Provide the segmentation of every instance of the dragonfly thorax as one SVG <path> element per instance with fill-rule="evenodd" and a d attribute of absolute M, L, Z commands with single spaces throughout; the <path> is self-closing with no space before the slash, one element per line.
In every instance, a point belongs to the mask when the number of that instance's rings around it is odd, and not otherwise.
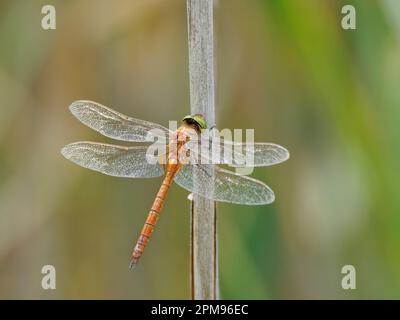
<path fill-rule="evenodd" d="M 172 135 L 168 148 L 168 164 L 177 164 L 182 165 L 187 164 L 190 154 L 190 150 L 187 146 L 189 141 L 197 141 L 200 137 L 200 133 L 195 125 L 185 123 L 175 131 Z"/>

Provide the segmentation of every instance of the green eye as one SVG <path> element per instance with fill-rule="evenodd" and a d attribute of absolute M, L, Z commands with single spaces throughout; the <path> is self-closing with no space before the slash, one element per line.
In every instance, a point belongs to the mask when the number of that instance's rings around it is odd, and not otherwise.
<path fill-rule="evenodd" d="M 204 117 L 200 114 L 197 114 L 193 115 L 188 115 L 183 118 L 183 121 L 185 121 L 190 124 L 190 123 L 194 123 L 198 125 L 201 129 L 206 129 L 207 127 L 206 121 L 205 121 Z"/>

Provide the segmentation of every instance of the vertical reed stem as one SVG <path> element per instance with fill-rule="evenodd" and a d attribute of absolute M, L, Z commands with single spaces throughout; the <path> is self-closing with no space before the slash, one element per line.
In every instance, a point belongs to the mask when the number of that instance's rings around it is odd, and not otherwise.
<path fill-rule="evenodd" d="M 203 115 L 209 125 L 215 124 L 215 114 L 213 42 L 213 0 L 187 0 L 189 56 L 190 99 L 191 114 L 199 113 Z M 218 298 L 218 272 L 216 218 L 216 206 L 214 201 L 205 199 L 195 194 L 191 206 L 191 285 L 192 299 L 206 299 L 213 300 Z"/>

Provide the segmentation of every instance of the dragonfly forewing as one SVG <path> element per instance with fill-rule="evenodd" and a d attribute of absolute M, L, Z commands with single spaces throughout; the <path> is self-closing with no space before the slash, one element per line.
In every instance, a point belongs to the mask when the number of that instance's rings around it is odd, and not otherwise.
<path fill-rule="evenodd" d="M 201 157 L 196 157 L 209 162 L 206 162 L 210 164 L 225 164 L 234 167 L 257 167 L 274 165 L 285 161 L 289 159 L 289 153 L 287 149 L 279 145 L 271 143 L 238 143 L 213 137 L 211 140 L 207 139 L 201 139 L 200 142 L 195 142 L 192 148 L 194 154 L 201 153 Z"/>
<path fill-rule="evenodd" d="M 84 124 L 106 136 L 117 140 L 137 142 L 149 142 L 154 141 L 155 138 L 160 139 L 165 139 L 165 141 L 169 138 L 170 130 L 158 124 L 130 117 L 118 112 L 98 103 L 85 100 L 79 100 L 72 103 L 69 108 L 73 115 Z"/>

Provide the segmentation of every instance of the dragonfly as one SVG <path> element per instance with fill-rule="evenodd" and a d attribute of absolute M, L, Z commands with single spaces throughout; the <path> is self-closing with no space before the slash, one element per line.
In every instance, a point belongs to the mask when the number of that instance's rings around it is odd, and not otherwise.
<path fill-rule="evenodd" d="M 147 178 L 164 177 L 132 253 L 129 265 L 131 269 L 136 266 L 146 247 L 153 232 L 173 181 L 190 192 L 210 200 L 248 205 L 260 205 L 272 203 L 275 198 L 273 191 L 261 181 L 222 168 L 217 165 L 227 165 L 234 168 L 250 166 L 257 167 L 274 165 L 289 159 L 289 151 L 282 146 L 272 143 L 240 143 L 217 138 L 202 138 L 201 133 L 207 130 L 207 124 L 204 117 L 199 114 L 184 116 L 180 127 L 175 130 L 170 130 L 161 125 L 127 116 L 101 104 L 86 100 L 79 100 L 72 103 L 69 108 L 73 115 L 85 125 L 107 137 L 120 141 L 146 143 L 139 145 L 126 146 L 86 141 L 74 142 L 63 147 L 61 153 L 67 159 L 81 166 L 110 176 L 132 178 Z M 155 141 L 166 148 L 154 153 L 153 161 L 149 161 L 149 146 Z M 244 162 L 246 156 L 251 156 L 251 163 Z M 209 151 L 204 154 L 203 149 Z M 229 154 L 228 149 L 233 151 Z"/>

